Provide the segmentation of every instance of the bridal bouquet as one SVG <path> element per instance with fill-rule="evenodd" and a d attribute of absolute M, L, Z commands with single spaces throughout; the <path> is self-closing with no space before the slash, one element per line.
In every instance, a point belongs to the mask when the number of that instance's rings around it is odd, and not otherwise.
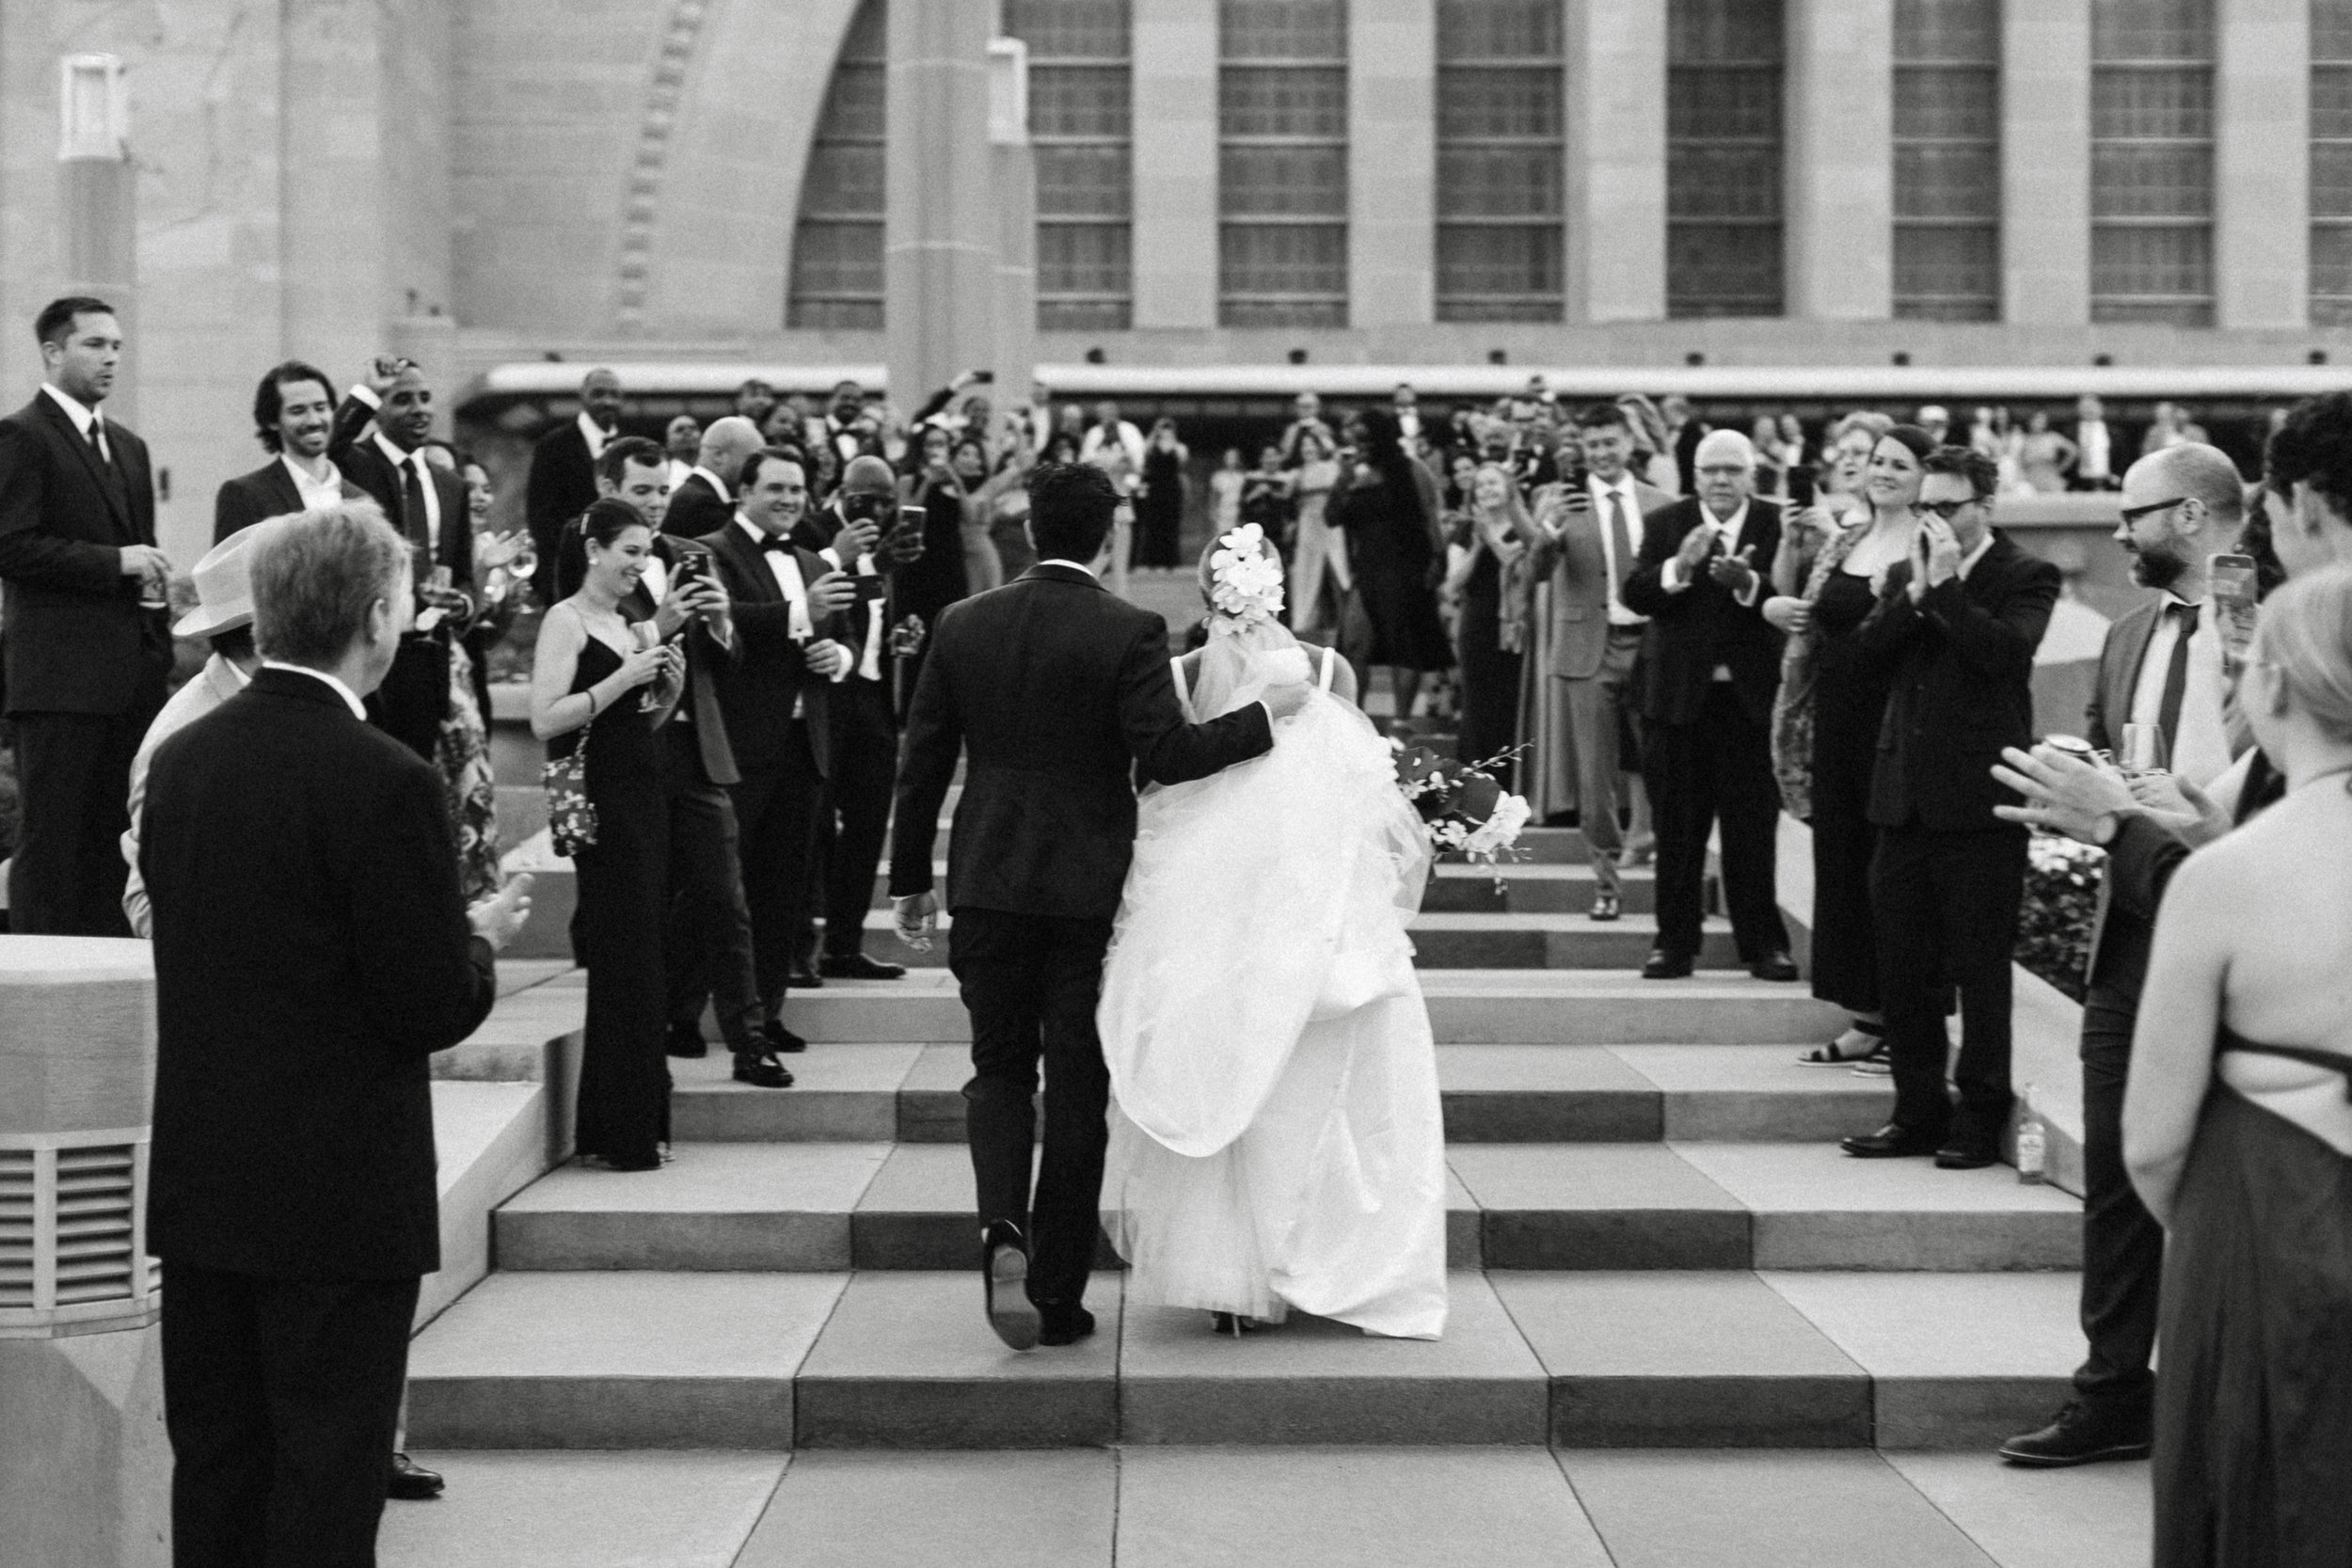
<path fill-rule="evenodd" d="M 1512 760 L 1512 752 L 1473 764 L 1444 756 L 1421 744 L 1410 746 L 1391 737 L 1399 788 L 1419 813 L 1430 846 L 1438 853 L 1457 853 L 1472 861 L 1497 862 L 1513 849 L 1531 810 L 1524 797 L 1505 793 L 1493 772 Z"/>

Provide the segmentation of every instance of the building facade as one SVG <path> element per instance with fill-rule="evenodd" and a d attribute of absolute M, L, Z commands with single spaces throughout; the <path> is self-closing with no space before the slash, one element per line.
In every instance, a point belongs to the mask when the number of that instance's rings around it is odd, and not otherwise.
<path fill-rule="evenodd" d="M 1028 46 L 1040 358 L 1120 364 L 1549 364 L 2293 365 L 2343 347 L 2352 318 L 2352 0 L 975 0 Z M 888 0 L 0 0 L 0 320 L 24 325 L 57 285 L 56 60 L 95 49 L 128 61 L 139 195 L 136 414 L 172 474 L 167 535 L 194 541 L 217 479 L 259 461 L 244 412 L 260 368 L 297 354 L 344 373 L 385 348 L 423 360 L 453 400 L 487 367 L 546 357 L 879 364 L 884 353 L 891 84 L 921 40 L 893 39 Z M 10 361 L 31 385 L 29 332 Z"/>

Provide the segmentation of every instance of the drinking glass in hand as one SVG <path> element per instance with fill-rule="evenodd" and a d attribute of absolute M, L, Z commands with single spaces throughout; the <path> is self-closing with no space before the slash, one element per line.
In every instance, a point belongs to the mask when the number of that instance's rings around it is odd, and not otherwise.
<path fill-rule="evenodd" d="M 2153 723 L 2126 722 L 2122 727 L 2121 754 L 2117 760 L 2125 777 L 2132 778 L 2161 774 L 2167 771 L 2169 762 L 2165 739 L 2161 726 Z"/>

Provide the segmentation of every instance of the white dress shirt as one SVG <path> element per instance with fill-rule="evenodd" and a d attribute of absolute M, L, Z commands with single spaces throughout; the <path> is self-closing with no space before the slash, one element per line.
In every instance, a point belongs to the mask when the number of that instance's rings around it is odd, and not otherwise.
<path fill-rule="evenodd" d="M 439 548 L 441 523 L 439 497 L 432 467 L 425 458 L 421 447 L 412 451 L 405 451 L 379 430 L 373 436 L 380 451 L 397 472 L 412 467 L 419 476 L 423 501 L 426 546 L 429 556 L 437 556 Z M 405 492 L 406 481 L 404 474 L 400 480 Z"/>
<path fill-rule="evenodd" d="M 84 404 L 52 384 L 44 382 L 42 388 L 67 414 L 77 433 L 86 441 L 89 440 L 93 422 L 97 425 L 97 440 L 102 458 L 111 463 L 111 446 L 106 436 L 103 418 L 96 408 Z"/>
<path fill-rule="evenodd" d="M 2078 422 L 2075 439 L 2079 453 L 2076 473 L 2083 479 L 2104 479 L 2111 476 L 2111 437 L 2104 420 L 2086 420 Z"/>
<path fill-rule="evenodd" d="M 364 705 L 358 696 L 335 674 L 312 668 L 277 660 L 263 659 L 262 668 L 295 673 L 325 683 L 338 694 L 355 718 L 364 722 L 367 717 Z"/>
<path fill-rule="evenodd" d="M 1145 460 L 1146 449 L 1143 435 L 1132 421 L 1119 420 L 1116 431 L 1099 422 L 1088 430 L 1082 440 L 1079 454 L 1081 462 L 1101 462 L 1104 455 L 1104 449 L 1115 441 L 1125 452 L 1131 462 L 1139 468 Z"/>
<path fill-rule="evenodd" d="M 878 682 L 882 679 L 881 661 L 884 616 L 882 598 L 870 600 L 864 642 L 858 653 L 856 673 L 861 679 Z M 880 575 L 870 552 L 859 556 L 852 567 L 845 568 L 837 546 L 830 546 L 816 553 L 836 569 L 850 569 L 860 578 L 872 579 Z"/>
<path fill-rule="evenodd" d="M 315 478 L 290 454 L 281 452 L 280 460 L 292 479 L 305 511 L 313 511 L 340 504 L 343 497 L 342 479 L 332 460 L 321 458 L 326 473 L 324 479 Z"/>
<path fill-rule="evenodd" d="M 2169 611 L 2176 604 L 2199 604 L 2199 620 L 2189 641 L 2181 705 L 2168 764 L 2169 771 L 2201 788 L 2227 770 L 2233 761 L 2224 713 L 2221 641 L 2210 601 L 2190 601 L 2169 591 L 2142 657 L 2128 715 L 2128 722 L 2153 725 L 2160 722 L 2163 693 L 2179 636 L 2179 625 Z"/>
<path fill-rule="evenodd" d="M 1588 473 L 1588 486 L 1604 558 L 1604 577 L 1608 584 L 1607 617 L 1611 626 L 1634 627 L 1645 625 L 1647 618 L 1625 608 L 1617 591 L 1618 566 L 1610 518 L 1611 496 L 1614 496 L 1624 511 L 1629 540 L 1637 557 L 1642 543 L 1643 516 L 1636 481 L 1629 470 L 1613 485 Z M 1629 577 L 1635 562 L 1626 562 L 1625 573 Z"/>
<path fill-rule="evenodd" d="M 1728 558 L 1737 556 L 1750 508 L 1746 501 L 1727 519 L 1719 520 L 1701 503 L 1699 527 L 1712 530 L 1720 540 L 1722 554 Z M 1681 579 L 1679 556 L 1668 557 L 1661 570 L 1661 582 L 1666 592 L 1680 592 L 1690 585 Z M 1742 606 L 1753 606 L 1761 592 L 1763 566 L 1755 568 L 1756 579 L 1746 594 L 1737 596 Z"/>

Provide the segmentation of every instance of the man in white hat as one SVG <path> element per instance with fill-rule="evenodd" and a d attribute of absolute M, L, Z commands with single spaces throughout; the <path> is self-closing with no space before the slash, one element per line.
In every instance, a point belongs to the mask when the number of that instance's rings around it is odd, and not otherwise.
<path fill-rule="evenodd" d="M 168 700 L 151 723 L 135 755 L 129 780 L 129 825 L 120 844 L 129 868 L 122 904 L 134 933 L 143 940 L 152 938 L 150 904 L 139 867 L 139 842 L 144 791 L 151 760 L 163 741 L 241 691 L 261 663 L 251 629 L 253 609 L 247 565 L 254 546 L 273 525 L 275 518 L 241 529 L 221 541 L 199 561 L 193 573 L 199 607 L 172 626 L 175 639 L 209 638 L 212 652 L 201 671 Z"/>

